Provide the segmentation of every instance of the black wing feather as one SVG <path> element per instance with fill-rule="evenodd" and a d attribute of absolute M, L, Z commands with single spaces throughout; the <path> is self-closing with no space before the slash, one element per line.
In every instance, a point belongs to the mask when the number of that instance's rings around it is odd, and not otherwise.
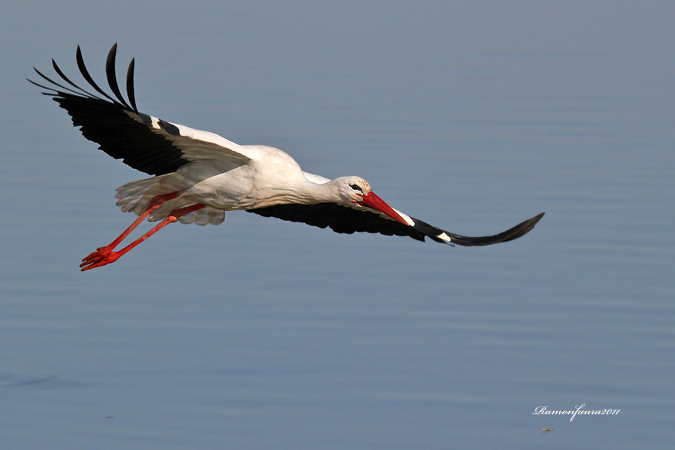
<path fill-rule="evenodd" d="M 443 230 L 430 225 L 418 219 L 412 218 L 415 223 L 414 228 L 421 232 L 436 242 L 448 243 L 438 237 L 444 233 L 451 238 L 451 244 L 463 246 L 483 246 L 510 241 L 518 238 L 526 234 L 533 229 L 536 224 L 541 220 L 545 213 L 540 214 L 517 225 L 501 233 L 492 236 L 472 237 L 460 235 Z"/>
<path fill-rule="evenodd" d="M 128 68 L 126 84 L 129 101 L 134 111 L 138 111 L 136 104 L 135 97 L 135 92 L 134 85 L 133 81 L 134 77 L 135 59 L 132 58 Z"/>
<path fill-rule="evenodd" d="M 109 52 L 106 62 L 106 74 L 109 86 L 117 98 L 122 104 L 128 108 L 130 108 L 126 101 L 123 97 L 120 91 L 117 81 L 115 67 L 116 54 L 117 48 L 117 44 L 114 44 Z"/>
<path fill-rule="evenodd" d="M 76 91 L 54 81 L 36 69 L 36 73 L 53 86 L 44 86 L 31 80 L 27 80 L 49 92 L 43 92 L 52 97 L 71 117 L 74 126 L 79 127 L 84 137 L 99 144 L 99 148 L 114 158 L 119 159 L 131 167 L 151 175 L 160 175 L 173 172 L 190 161 L 183 158 L 181 150 L 161 134 L 152 131 L 150 127 L 150 117 L 137 111 L 133 85 L 134 61 L 132 61 L 127 72 L 127 92 L 129 99 L 128 104 L 124 99 L 117 83 L 114 69 L 116 53 L 116 43 L 109 53 L 106 64 L 107 81 L 117 100 L 107 94 L 94 82 L 85 65 L 79 45 L 76 54 L 77 65 L 82 75 L 89 85 L 105 98 L 100 97 L 88 92 L 72 82 L 53 61 L 53 65 L 56 72 L 64 81 L 79 91 Z"/>
<path fill-rule="evenodd" d="M 99 93 L 114 103 L 115 103 L 115 100 L 99 87 L 93 79 L 89 73 L 84 62 L 80 47 L 78 44 L 76 52 L 76 61 L 79 69 L 82 75 L 89 84 Z"/>
<path fill-rule="evenodd" d="M 34 69 L 38 74 L 52 83 L 76 95 L 80 95 L 84 94 L 92 98 L 96 98 L 96 96 L 78 86 L 69 79 L 59 67 L 54 59 L 52 59 L 52 65 L 57 74 L 64 80 L 73 87 L 78 90 L 77 91 L 61 85 L 49 79 L 44 75 L 34 68 Z"/>
<path fill-rule="evenodd" d="M 536 224 L 543 217 L 543 213 L 523 222 L 508 230 L 493 236 L 475 237 L 461 236 L 435 227 L 415 218 L 410 218 L 416 223 L 412 226 L 384 218 L 380 215 L 369 210 L 358 210 L 332 203 L 323 203 L 314 205 L 285 204 L 248 210 L 246 211 L 266 217 L 274 217 L 284 220 L 303 223 L 321 228 L 328 227 L 338 233 L 351 234 L 355 232 L 362 232 L 377 233 L 389 236 L 407 236 L 423 242 L 427 236 L 436 242 L 454 244 L 464 246 L 485 246 L 517 239 L 532 230 Z M 450 243 L 440 237 L 443 233 L 451 238 Z"/>
<path fill-rule="evenodd" d="M 52 84 L 72 93 L 76 95 L 83 95 L 79 92 L 75 91 L 56 82 L 51 79 L 42 73 L 36 68 L 34 67 L 34 71 L 41 77 L 45 80 Z M 37 83 L 29 79 L 26 80 L 31 83 L 41 88 L 54 91 L 55 89 L 52 87 L 45 86 Z M 63 78 L 67 80 L 65 81 L 71 82 L 67 78 Z"/>

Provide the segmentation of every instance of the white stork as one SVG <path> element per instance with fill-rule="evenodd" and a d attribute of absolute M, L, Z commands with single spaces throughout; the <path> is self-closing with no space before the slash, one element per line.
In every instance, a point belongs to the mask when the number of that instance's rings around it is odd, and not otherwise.
<path fill-rule="evenodd" d="M 105 153 L 152 177 L 128 183 L 117 189 L 117 204 L 125 212 L 134 212 L 138 217 L 117 239 L 84 258 L 80 266 L 83 271 L 110 264 L 166 225 L 175 222 L 218 225 L 224 221 L 226 211 L 240 210 L 324 228 L 329 227 L 337 233 L 367 232 L 410 237 L 423 242 L 426 236 L 436 242 L 466 246 L 484 246 L 516 239 L 531 231 L 545 213 L 538 215 L 494 236 L 466 237 L 437 228 L 394 209 L 373 193 L 367 181 L 357 176 L 340 177 L 332 180 L 304 172 L 296 161 L 280 149 L 259 145 L 239 145 L 215 134 L 168 122 L 142 113 L 137 109 L 134 91 L 134 59 L 130 62 L 126 79 L 127 101 L 123 96 L 116 80 L 115 65 L 117 43 L 108 54 L 106 65 L 107 81 L 114 97 L 102 90 L 91 77 L 84 63 L 79 45 L 76 52 L 77 65 L 83 77 L 98 94 L 93 94 L 73 83 L 52 59 L 53 68 L 62 81 L 57 83 L 36 69 L 36 73 L 51 85 L 46 86 L 27 80 L 46 91 L 72 118 L 73 125 L 79 127 L 84 137 L 99 144 Z M 119 251 L 112 251 L 145 219 L 160 222 L 146 233 Z"/>

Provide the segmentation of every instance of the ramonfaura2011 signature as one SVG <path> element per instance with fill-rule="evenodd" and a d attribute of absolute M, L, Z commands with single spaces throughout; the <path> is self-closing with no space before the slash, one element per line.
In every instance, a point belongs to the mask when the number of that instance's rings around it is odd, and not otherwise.
<path fill-rule="evenodd" d="M 535 415 L 571 415 L 570 421 L 573 421 L 577 414 L 582 415 L 616 415 L 620 413 L 620 409 L 609 409 L 587 410 L 582 409 L 587 405 L 585 403 L 580 405 L 576 405 L 574 410 L 553 410 L 549 409 L 549 406 L 537 406 L 532 414 Z"/>

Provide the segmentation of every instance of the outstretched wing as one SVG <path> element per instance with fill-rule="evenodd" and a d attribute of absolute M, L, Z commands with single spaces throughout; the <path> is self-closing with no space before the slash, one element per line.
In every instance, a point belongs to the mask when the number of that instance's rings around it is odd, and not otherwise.
<path fill-rule="evenodd" d="M 173 172 L 190 161 L 199 159 L 222 160 L 244 164 L 250 160 L 244 148 L 215 134 L 168 122 L 139 112 L 136 105 L 134 86 L 134 60 L 132 59 L 127 72 L 126 85 L 128 101 L 124 98 L 117 82 L 115 67 L 117 43 L 109 51 L 106 66 L 106 76 L 112 95 L 107 93 L 97 85 L 86 68 L 79 45 L 76 54 L 77 64 L 81 74 L 96 94 L 87 91 L 70 80 L 52 59 L 52 66 L 61 79 L 59 84 L 34 68 L 37 74 L 51 85 L 47 86 L 28 80 L 32 83 L 46 90 L 44 94 L 52 97 L 71 116 L 74 126 L 79 127 L 84 137 L 99 144 L 101 150 L 133 168 L 151 175 L 160 175 Z"/>
<path fill-rule="evenodd" d="M 544 212 L 538 215 L 494 236 L 474 237 L 463 236 L 440 229 L 414 218 L 410 217 L 411 225 L 406 225 L 383 216 L 375 211 L 366 208 L 355 209 L 332 203 L 323 203 L 312 205 L 284 204 L 248 210 L 246 211 L 267 217 L 274 217 L 284 220 L 303 223 L 321 228 L 328 227 L 338 233 L 351 234 L 355 232 L 377 233 L 390 236 L 407 236 L 423 242 L 426 236 L 437 242 L 465 246 L 482 246 L 505 242 L 516 239 L 531 231 L 544 215 Z"/>

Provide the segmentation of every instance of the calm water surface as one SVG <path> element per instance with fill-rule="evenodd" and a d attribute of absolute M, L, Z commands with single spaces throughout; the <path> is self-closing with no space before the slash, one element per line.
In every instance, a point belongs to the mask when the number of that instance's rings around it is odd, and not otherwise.
<path fill-rule="evenodd" d="M 673 260 L 675 108 L 674 6 L 596 1 L 555 5 L 523 2 L 509 4 L 402 3 L 319 5 L 312 3 L 263 3 L 247 6 L 67 2 L 2 5 L 2 105 L 3 141 L 0 282 L 0 441 L 6 449 L 365 448 L 669 448 L 673 441 L 675 350 Z M 244 213 L 230 213 L 221 227 L 170 226 L 112 266 L 81 274 L 79 259 L 117 235 L 132 219 L 114 207 L 114 187 L 145 176 L 104 155 L 72 128 L 66 114 L 24 80 L 33 65 L 48 72 L 52 56 L 69 74 L 75 74 L 74 49 L 79 43 L 95 78 L 102 79 L 105 56 L 112 42 L 119 42 L 119 63 L 135 57 L 139 109 L 162 118 L 222 134 L 235 142 L 274 145 L 292 154 L 307 171 L 330 177 L 352 174 L 366 177 L 380 196 L 402 211 L 461 234 L 492 234 L 544 210 L 548 214 L 532 233 L 517 242 L 486 248 L 458 248 L 374 235 L 348 236 Z M 584 403 L 586 410 L 621 409 L 617 416 L 533 416 L 537 406 L 566 411 Z"/>

